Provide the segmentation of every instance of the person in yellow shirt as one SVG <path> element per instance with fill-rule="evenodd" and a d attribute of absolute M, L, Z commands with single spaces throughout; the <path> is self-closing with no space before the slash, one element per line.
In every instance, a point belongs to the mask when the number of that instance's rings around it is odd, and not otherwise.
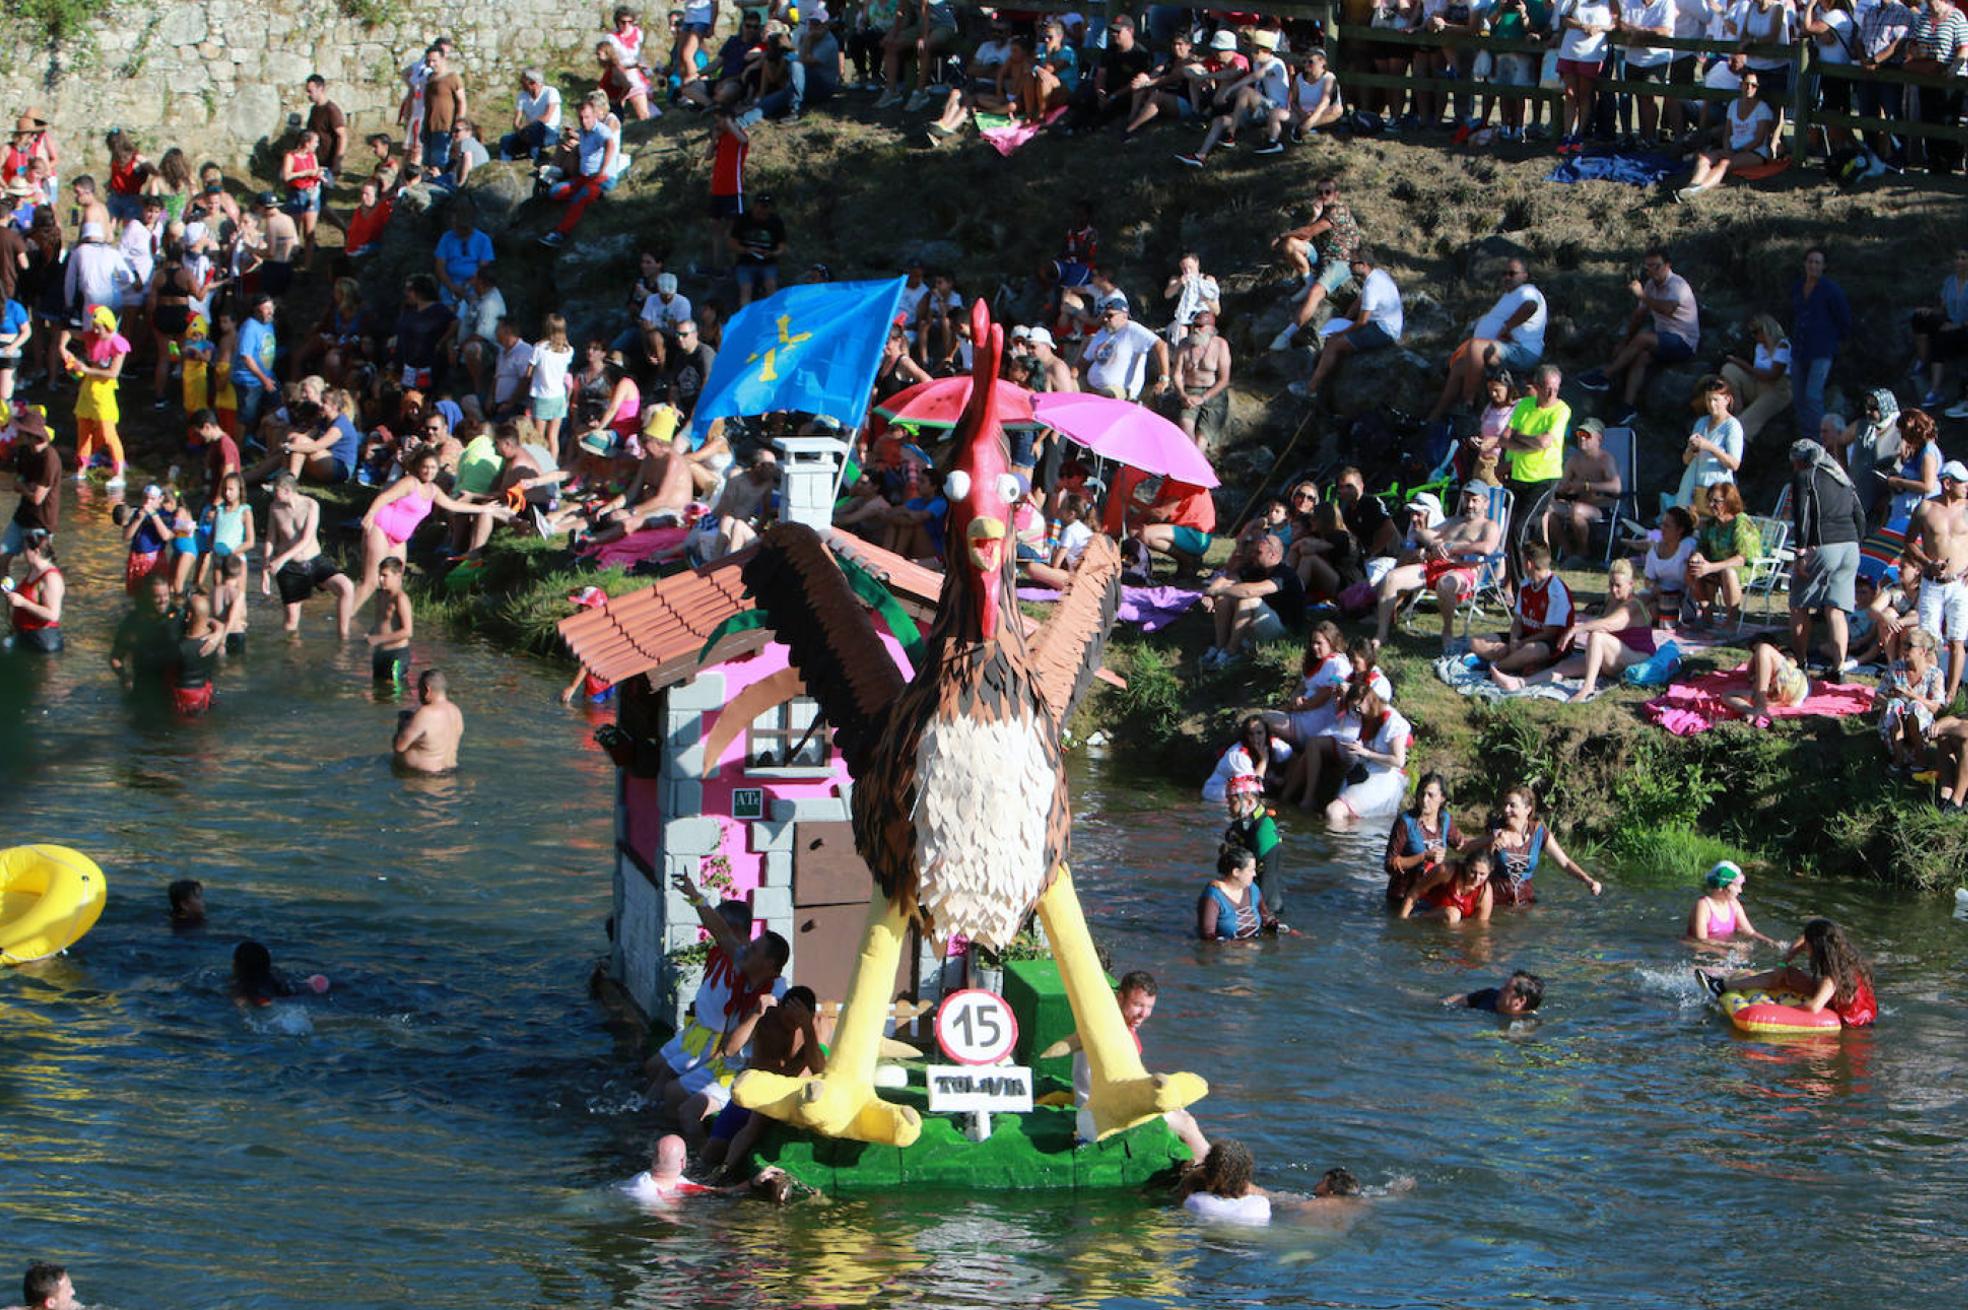
<path fill-rule="evenodd" d="M 1527 521 L 1540 496 L 1556 487 L 1563 474 L 1565 441 L 1570 428 L 1571 410 L 1568 403 L 1558 398 L 1563 376 L 1558 368 L 1546 363 L 1532 373 L 1530 394 L 1519 401 L 1508 417 L 1501 444 L 1506 484 L 1513 496 L 1509 557 L 1515 562 L 1517 545 L 1531 525 Z"/>
<path fill-rule="evenodd" d="M 82 356 L 75 355 L 64 341 L 61 347 L 64 366 L 79 381 L 75 415 L 77 427 L 77 480 L 84 480 L 98 444 L 104 447 L 111 462 L 111 474 L 104 486 L 115 490 L 125 483 L 125 457 L 116 426 L 121 414 L 116 399 L 118 380 L 132 346 L 119 332 L 116 315 L 105 306 L 95 307 L 81 339 Z"/>

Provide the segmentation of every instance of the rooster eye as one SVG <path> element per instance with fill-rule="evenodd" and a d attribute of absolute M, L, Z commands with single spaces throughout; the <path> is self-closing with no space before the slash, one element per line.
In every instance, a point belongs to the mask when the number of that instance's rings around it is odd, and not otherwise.
<path fill-rule="evenodd" d="M 1017 477 L 1012 474 L 1006 473 L 1000 475 L 998 481 L 998 490 L 1001 497 L 1007 504 L 1014 504 L 1021 499 L 1023 494 Z"/>
<path fill-rule="evenodd" d="M 959 501 L 967 498 L 970 490 L 970 476 L 962 470 L 954 470 L 945 477 L 944 488 L 946 499 L 953 501 Z"/>

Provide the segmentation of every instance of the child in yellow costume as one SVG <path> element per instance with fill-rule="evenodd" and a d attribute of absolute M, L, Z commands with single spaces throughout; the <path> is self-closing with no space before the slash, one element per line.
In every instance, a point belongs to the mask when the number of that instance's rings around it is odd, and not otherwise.
<path fill-rule="evenodd" d="M 93 310 L 81 341 L 83 353 L 79 358 L 65 343 L 61 347 L 64 365 L 79 382 L 75 414 L 77 426 L 77 480 L 84 479 L 98 444 L 106 450 L 111 462 L 111 474 L 104 486 L 114 489 L 125 485 L 125 459 L 117 428 L 120 412 L 116 395 L 119 377 L 132 346 L 119 332 L 115 313 L 100 305 Z"/>

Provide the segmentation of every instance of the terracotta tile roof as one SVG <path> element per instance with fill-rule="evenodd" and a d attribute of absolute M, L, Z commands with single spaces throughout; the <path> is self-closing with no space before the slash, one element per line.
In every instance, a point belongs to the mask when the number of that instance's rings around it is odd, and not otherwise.
<path fill-rule="evenodd" d="M 578 660 L 597 678 L 615 684 L 645 673 L 657 689 L 692 677 L 701 669 L 758 650 L 772 640 L 768 629 L 753 629 L 726 637 L 700 661 L 698 657 L 711 633 L 732 616 L 755 607 L 745 595 L 741 571 L 753 552 L 750 548 L 696 569 L 670 576 L 645 589 L 613 598 L 604 608 L 584 611 L 561 621 L 557 628 Z M 925 625 L 934 615 L 943 580 L 941 574 L 846 533 L 830 530 L 823 533 L 831 548 L 862 565 L 888 585 L 909 612 Z M 1101 679 L 1120 686 L 1119 679 L 1102 669 Z M 1028 633 L 1038 624 L 1027 618 Z"/>

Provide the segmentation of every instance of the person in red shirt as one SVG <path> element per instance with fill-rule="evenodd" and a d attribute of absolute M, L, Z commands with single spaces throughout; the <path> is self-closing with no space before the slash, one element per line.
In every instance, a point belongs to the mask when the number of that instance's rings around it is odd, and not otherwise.
<path fill-rule="evenodd" d="M 393 205 L 382 193 L 382 186 L 378 179 L 372 177 L 361 183 L 358 206 L 337 223 L 345 232 L 345 252 L 350 257 L 359 258 L 373 253 L 392 214 Z"/>
<path fill-rule="evenodd" d="M 1208 489 L 1162 478 L 1150 501 L 1131 516 L 1135 520 L 1130 535 L 1149 550 L 1168 555 L 1177 561 L 1177 579 L 1194 576 L 1198 572 L 1211 543 L 1216 517 L 1213 497 Z"/>
<path fill-rule="evenodd" d="M 1762 990 L 1791 991 L 1805 998 L 1800 1007 L 1816 1014 L 1830 1008 L 1848 1028 L 1871 1025 L 1878 1015 L 1870 967 L 1840 925 L 1824 917 L 1807 921 L 1799 938 L 1787 949 L 1784 966 L 1774 971 L 1725 979 L 1719 975 L 1697 968 L 1697 975 L 1711 992 Z M 1801 952 L 1809 952 L 1810 972 L 1791 967 L 1788 962 Z"/>
<path fill-rule="evenodd" d="M 219 502 L 222 485 L 228 475 L 241 472 L 241 454 L 237 441 L 225 431 L 217 413 L 209 408 L 193 415 L 190 426 L 191 444 L 203 448 L 206 467 L 207 501 L 215 503 Z"/>
<path fill-rule="evenodd" d="M 279 177 L 288 190 L 286 210 L 297 217 L 305 245 L 302 268 L 309 267 L 314 254 L 317 222 L 324 194 L 323 170 L 319 155 L 320 142 L 316 131 L 305 129 L 300 132 L 294 148 L 284 153 Z"/>
<path fill-rule="evenodd" d="M 1556 660 L 1562 637 L 1575 621 L 1569 590 L 1553 570 L 1550 550 L 1534 543 L 1524 546 L 1521 553 L 1524 573 L 1509 633 L 1472 638 L 1469 650 L 1474 656 L 1507 673 L 1528 673 L 1544 668 Z"/>
<path fill-rule="evenodd" d="M 749 137 L 744 128 L 738 125 L 733 114 L 735 94 L 727 94 L 727 88 L 735 92 L 737 88 L 732 83 L 719 86 L 714 130 L 708 154 L 712 161 L 712 168 L 709 216 L 711 243 L 711 266 L 715 269 L 727 268 L 735 257 L 728 238 L 735 220 L 745 212 L 744 172 L 749 150 Z"/>

